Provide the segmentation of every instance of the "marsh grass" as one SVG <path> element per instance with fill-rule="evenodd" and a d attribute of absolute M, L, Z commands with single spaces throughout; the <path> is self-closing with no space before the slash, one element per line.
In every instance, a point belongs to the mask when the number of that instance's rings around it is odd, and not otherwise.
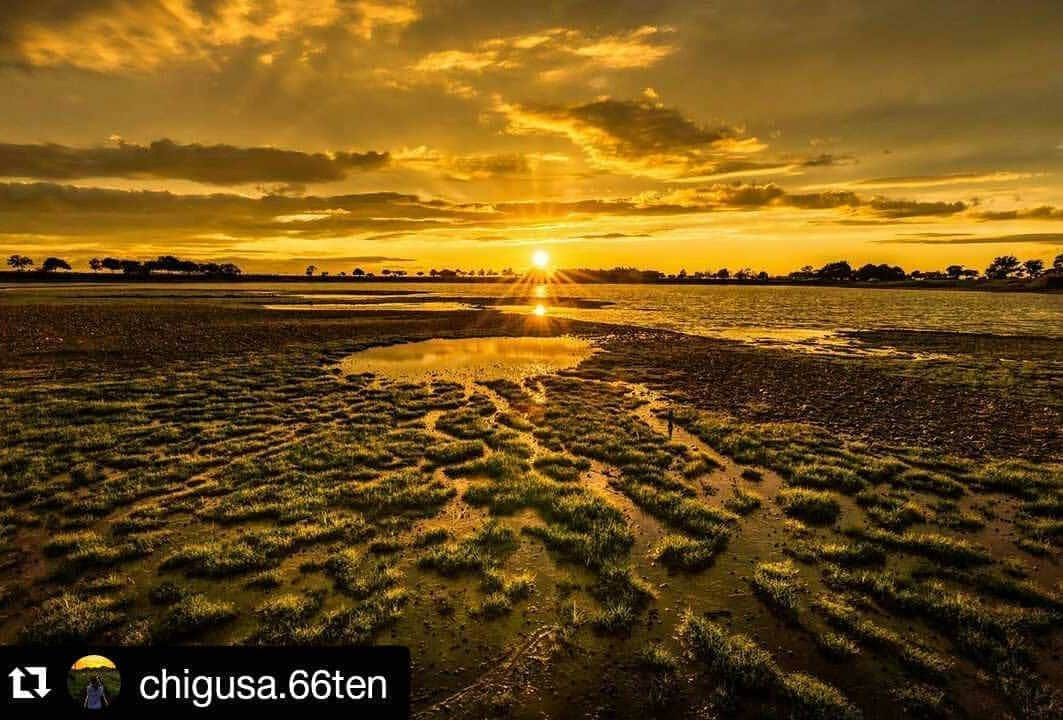
<path fill-rule="evenodd" d="M 728 510 L 738 515 L 747 515 L 760 507 L 763 501 L 762 497 L 756 493 L 744 489 L 736 485 L 732 486 L 732 495 L 723 501 L 723 506 Z"/>
<path fill-rule="evenodd" d="M 657 641 L 681 592 L 701 610 L 718 607 L 721 554 L 729 543 L 740 563 L 755 558 L 748 575 L 757 597 L 793 622 L 780 623 L 761 611 L 734 615 L 744 637 L 694 614 L 678 623 L 679 646 L 729 689 L 755 702 L 750 711 L 789 717 L 848 717 L 853 708 L 836 690 L 806 675 L 784 672 L 753 638 L 786 632 L 780 646 L 809 641 L 830 659 L 859 659 L 860 674 L 840 662 L 831 672 L 842 688 L 895 685 L 899 670 L 940 683 L 944 692 L 910 682 L 898 708 L 930 716 L 968 710 L 949 651 L 964 655 L 985 692 L 1007 700 L 1015 717 L 1057 717 L 1051 686 L 1038 676 L 1062 613 L 1058 587 L 1044 581 L 1063 543 L 1063 493 L 1058 465 L 1020 460 L 953 458 L 925 450 L 863 443 L 805 423 L 756 423 L 690 410 L 674 397 L 677 422 L 730 460 L 726 479 L 713 455 L 672 442 L 645 420 L 645 399 L 623 380 L 624 367 L 487 385 L 509 405 L 455 383 L 414 384 L 329 373 L 340 358 L 372 342 L 345 340 L 122 374 L 49 375 L 5 384 L 0 413 L 6 441 L 0 453 L 0 543 L 14 561 L 0 577 L 0 605 L 22 642 L 241 642 L 283 644 L 377 643 L 389 626 L 400 644 L 467 642 L 469 663 L 484 663 L 495 639 L 509 641 L 515 628 L 550 618 L 569 651 L 584 642 L 579 632 L 632 637 L 592 640 L 625 653 L 609 681 L 637 698 L 630 711 L 647 716 L 682 714 L 689 668 Z M 432 574 L 427 609 L 440 624 L 422 626 L 424 603 L 401 624 L 404 608 L 426 579 L 412 564 Z M 664 525 L 664 535 L 644 545 L 642 512 Z M 773 494 L 777 473 L 784 482 L 777 511 L 753 512 Z M 998 536 L 1025 548 L 996 565 L 997 545 Z M 748 483 L 763 482 L 763 497 L 730 483 L 732 468 Z M 853 533 L 815 526 L 839 521 L 843 506 Z M 483 630 L 484 621 L 516 612 L 521 615 Z M 810 565 L 772 562 L 778 551 Z M 745 571 L 723 583 L 741 593 Z M 837 604 L 834 615 L 816 605 L 821 595 Z M 751 546 L 767 536 L 773 549 Z"/>
<path fill-rule="evenodd" d="M 726 545 L 727 534 L 721 533 L 708 539 L 701 539 L 695 540 L 681 535 L 671 534 L 661 539 L 654 548 L 651 555 L 653 559 L 674 570 L 694 571 L 701 570 L 709 566 Z"/>
<path fill-rule="evenodd" d="M 688 610 L 683 616 L 676 630 L 677 640 L 690 659 L 703 662 L 719 681 L 735 689 L 749 693 L 768 692 L 791 706 L 794 717 L 827 720 L 833 718 L 859 718 L 861 713 L 835 688 L 805 673 L 785 673 L 776 663 L 772 656 L 749 637 L 741 634 L 731 634 L 712 621 L 697 617 Z"/>
<path fill-rule="evenodd" d="M 845 533 L 867 542 L 884 546 L 923 556 L 940 562 L 963 567 L 991 563 L 992 559 L 988 551 L 961 538 L 957 538 L 937 533 L 921 532 L 912 532 L 896 533 L 890 531 L 871 528 L 866 529 L 848 528 Z"/>
<path fill-rule="evenodd" d="M 183 596 L 173 604 L 163 617 L 155 635 L 157 640 L 169 642 L 188 638 L 196 635 L 210 628 L 225 624 L 234 620 L 238 616 L 235 607 L 232 603 L 220 601 L 212 601 L 202 594 L 197 593 Z"/>
<path fill-rule="evenodd" d="M 816 524 L 829 524 L 835 522 L 841 513 L 841 507 L 837 499 L 830 492 L 802 489 L 804 488 L 785 488 L 778 493 L 776 501 L 787 515 L 794 517 L 806 522 Z"/>
<path fill-rule="evenodd" d="M 772 606 L 791 618 L 796 618 L 799 608 L 799 599 L 801 594 L 808 589 L 800 578 L 799 570 L 789 562 L 777 562 L 775 563 L 759 563 L 755 569 L 751 581 L 754 590 Z"/>
<path fill-rule="evenodd" d="M 502 560 L 516 549 L 517 543 L 516 533 L 495 520 L 484 524 L 479 530 L 462 540 L 431 547 L 419 558 L 418 563 L 420 567 L 434 570 L 445 576 L 454 576 L 466 573 L 485 573 L 495 568 Z"/>
<path fill-rule="evenodd" d="M 893 654 L 903 663 L 914 671 L 922 675 L 931 675 L 939 678 L 945 676 L 954 664 L 951 659 L 947 658 L 932 650 L 919 646 L 895 632 L 861 616 L 855 609 L 841 601 L 828 596 L 822 595 L 815 600 L 812 607 L 825 616 L 830 624 L 861 642 L 873 647 L 881 648 Z"/>
<path fill-rule="evenodd" d="M 20 641 L 32 644 L 47 645 L 90 642 L 100 638 L 104 632 L 120 624 L 124 617 L 122 610 L 129 601 L 125 598 L 114 598 L 98 596 L 83 598 L 67 592 L 47 600 L 40 606 L 35 615 L 20 631 Z"/>

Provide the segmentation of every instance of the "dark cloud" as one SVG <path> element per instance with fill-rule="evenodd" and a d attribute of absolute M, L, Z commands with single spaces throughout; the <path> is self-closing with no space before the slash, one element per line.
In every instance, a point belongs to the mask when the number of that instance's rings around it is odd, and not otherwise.
<path fill-rule="evenodd" d="M 931 216 L 943 216 L 952 215 L 964 211 L 968 206 L 962 202 L 931 202 L 904 200 L 896 200 L 884 198 L 875 198 L 867 205 L 875 214 L 888 218 L 901 218 Z"/>
<path fill-rule="evenodd" d="M 575 239 L 593 240 L 598 239 L 613 239 L 636 238 L 652 237 L 650 233 L 635 233 L 633 234 L 617 232 L 611 232 L 609 233 L 591 234 L 575 236 Z"/>
<path fill-rule="evenodd" d="M 655 99 L 621 100 L 606 98 L 588 103 L 565 106 L 557 105 L 500 103 L 495 109 L 506 118 L 508 131 L 514 135 L 547 134 L 564 136 L 583 149 L 592 163 L 604 169 L 632 174 L 668 177 L 697 177 L 717 174 L 746 173 L 788 167 L 789 163 L 763 163 L 750 159 L 750 155 L 761 151 L 764 147 L 756 138 L 748 137 L 738 128 L 723 124 L 711 126 L 695 122 L 676 109 L 663 105 Z"/>
<path fill-rule="evenodd" d="M 1001 220 L 1032 219 L 1039 220 L 1063 220 L 1063 208 L 1059 208 L 1052 206 L 1042 206 L 1034 208 L 1003 211 L 988 211 L 977 213 L 976 218 L 990 221 Z"/>
<path fill-rule="evenodd" d="M 677 110 L 646 101 L 626 101 L 607 99 L 561 110 L 540 109 L 540 112 L 574 120 L 606 133 L 615 140 L 615 151 L 619 156 L 636 158 L 649 155 L 701 150 L 719 141 L 739 136 L 738 130 L 724 126 L 712 128 L 702 126 L 685 117 Z"/>
<path fill-rule="evenodd" d="M 787 195 L 787 203 L 796 207 L 807 209 L 828 209 L 846 206 L 855 207 L 861 205 L 862 201 L 855 193 L 847 191 L 827 191 L 815 193 Z"/>
<path fill-rule="evenodd" d="M 259 182 L 284 183 L 290 188 L 297 188 L 303 183 L 341 180 L 352 172 L 377 169 L 389 164 L 389 153 L 365 152 L 310 153 L 266 147 L 238 147 L 230 145 L 181 144 L 163 138 L 146 146 L 123 142 L 107 147 L 79 148 L 55 144 L 0 144 L 0 176 L 64 180 L 101 177 L 140 178 L 147 177 L 190 180 L 223 185 Z"/>
<path fill-rule="evenodd" d="M 853 164 L 857 161 L 854 155 L 837 155 L 826 153 L 816 156 L 804 159 L 799 164 L 803 167 L 831 167 L 849 165 Z"/>
<path fill-rule="evenodd" d="M 1063 233 L 1030 233 L 993 236 L 974 236 L 945 238 L 947 237 L 926 237 L 916 238 L 908 237 L 878 240 L 874 242 L 881 244 L 943 245 L 971 245 L 1028 243 L 1058 245 L 1063 244 Z"/>
<path fill-rule="evenodd" d="M 34 183 L 0 183 L 0 234 L 8 236 L 129 237 L 178 238 L 189 242 L 217 236 L 236 238 L 348 238 L 384 241 L 446 230 L 447 236 L 479 240 L 506 239 L 516 228 L 541 226 L 544 221 L 580 222 L 631 216 L 660 217 L 781 207 L 816 210 L 841 208 L 845 216 L 822 221 L 829 223 L 883 225 L 904 224 L 907 218 L 956 214 L 964 203 L 923 203 L 877 198 L 866 202 L 849 192 L 829 192 L 791 195 L 775 184 L 726 183 L 628 197 L 536 202 L 460 203 L 390 192 L 321 196 L 266 195 L 256 198 L 229 193 L 202 195 L 79 187 L 42 182 Z M 645 237 L 649 234 L 606 230 L 572 236 L 583 241 Z M 908 236 L 897 243 L 969 242 L 966 238 L 928 235 L 924 237 Z M 1051 242 L 1052 234 L 1007 237 L 1016 242 Z"/>

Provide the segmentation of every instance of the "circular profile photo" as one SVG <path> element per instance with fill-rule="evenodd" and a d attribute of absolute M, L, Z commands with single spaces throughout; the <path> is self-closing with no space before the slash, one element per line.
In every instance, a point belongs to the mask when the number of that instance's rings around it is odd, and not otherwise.
<path fill-rule="evenodd" d="M 108 658 L 100 655 L 86 655 L 75 661 L 68 674 L 68 692 L 79 707 L 94 710 L 106 708 L 117 698 L 121 688 L 121 677 L 115 663 Z"/>

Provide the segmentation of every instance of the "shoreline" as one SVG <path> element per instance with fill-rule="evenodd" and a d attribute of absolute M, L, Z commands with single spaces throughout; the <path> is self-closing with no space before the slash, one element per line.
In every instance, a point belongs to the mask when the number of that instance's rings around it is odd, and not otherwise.
<path fill-rule="evenodd" d="M 391 276 L 358 277 L 352 276 L 313 276 L 282 274 L 252 273 L 237 275 L 191 275 L 169 274 L 134 275 L 82 272 L 0 271 L 0 285 L 101 284 L 193 284 L 304 283 L 340 284 L 390 283 L 429 284 L 512 284 L 531 281 L 528 276 L 445 277 Z M 1063 276 L 1049 275 L 1034 279 L 986 280 L 908 280 L 892 282 L 880 282 L 771 279 L 763 280 L 745 280 L 708 278 L 694 279 L 665 278 L 638 282 L 615 282 L 607 280 L 570 278 L 558 285 L 713 285 L 737 287 L 830 287 L 864 289 L 935 290 L 1017 293 L 1063 293 Z"/>

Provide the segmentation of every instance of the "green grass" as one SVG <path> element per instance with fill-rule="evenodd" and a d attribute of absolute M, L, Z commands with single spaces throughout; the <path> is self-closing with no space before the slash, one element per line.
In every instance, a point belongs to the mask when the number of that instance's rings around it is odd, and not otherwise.
<path fill-rule="evenodd" d="M 732 489 L 732 495 L 728 498 L 724 499 L 723 506 L 728 510 L 738 515 L 747 515 L 760 507 L 763 501 L 761 497 L 755 493 L 741 488 L 736 485 Z"/>
<path fill-rule="evenodd" d="M 707 540 L 695 540 L 682 535 L 670 534 L 659 541 L 652 551 L 652 558 L 673 570 L 695 571 L 701 570 L 711 565 L 716 556 L 723 550 L 726 544 L 726 534 L 719 534 Z"/>
<path fill-rule="evenodd" d="M 126 600 L 103 597 L 80 598 L 68 592 L 44 601 L 32 618 L 20 631 L 20 642 L 42 645 L 52 645 L 68 643 L 89 643 L 98 641 L 109 630 L 120 624 L 126 616 L 121 612 Z"/>
<path fill-rule="evenodd" d="M 325 342 L 318 335 L 280 352 L 247 347 L 224 359 L 108 372 L 82 366 L 75 353 L 44 373 L 2 380 L 0 414 L 6 437 L 0 455 L 0 543 L 13 562 L 0 571 L 0 598 L 8 641 L 55 643 L 213 642 L 323 645 L 391 642 L 424 648 L 425 692 L 436 693 L 447 647 L 462 647 L 459 681 L 542 624 L 558 623 L 558 649 L 603 648 L 618 660 L 609 667 L 625 711 L 650 717 L 733 711 L 753 717 L 848 717 L 853 708 L 837 690 L 801 673 L 817 666 L 813 650 L 836 662 L 824 671 L 845 691 L 867 683 L 887 708 L 930 716 L 972 714 L 964 678 L 978 677 L 979 696 L 1016 717 L 1055 717 L 1044 653 L 1057 641 L 1062 589 L 1046 579 L 1063 546 L 1063 491 L 1058 463 L 946 457 L 932 450 L 863 442 L 805 424 L 752 422 L 691 411 L 674 395 L 677 422 L 737 465 L 741 487 L 726 479 L 713 455 L 673 442 L 644 419 L 645 396 L 632 391 L 629 358 L 653 355 L 633 346 L 621 363 L 622 338 L 577 372 L 520 383 L 490 383 L 509 407 L 456 383 L 411 384 L 331 373 L 340 358 L 376 340 L 346 328 L 342 338 Z M 541 710 L 515 690 L 499 706 Z M 709 611 L 733 613 L 728 628 L 703 616 Z M 650 390 L 668 392 L 668 377 L 653 375 Z M 784 483 L 777 508 L 767 507 L 780 475 Z M 694 612 L 676 625 L 675 608 L 687 602 Z M 551 648 L 536 647 L 534 662 L 551 662 Z M 726 693 L 710 693 L 701 683 L 725 685 Z M 763 613 L 761 601 L 787 621 Z M 843 521 L 846 531 L 821 526 Z"/>
<path fill-rule="evenodd" d="M 837 499 L 829 492 L 810 490 L 799 488 L 787 488 L 780 491 L 776 497 L 776 501 L 787 515 L 794 517 L 806 522 L 816 524 L 827 524 L 835 522 L 841 513 L 841 507 Z"/>
<path fill-rule="evenodd" d="M 493 568 L 516 548 L 517 541 L 516 534 L 496 521 L 490 521 L 475 533 L 460 541 L 431 547 L 417 560 L 420 567 L 434 570 L 445 576 L 453 576 L 465 573 L 484 573 Z"/>
<path fill-rule="evenodd" d="M 990 563 L 992 559 L 988 551 L 963 539 L 936 533 L 922 532 L 914 532 L 894 533 L 886 530 L 850 528 L 845 531 L 852 536 L 868 542 L 923 556 L 947 564 L 963 567 Z"/>
<path fill-rule="evenodd" d="M 915 644 L 900 634 L 862 617 L 854 608 L 844 603 L 825 595 L 818 598 L 812 606 L 825 617 L 830 624 L 861 642 L 872 647 L 881 648 L 895 655 L 899 660 L 921 676 L 929 675 L 939 677 L 945 676 L 953 666 L 952 660 L 934 651 Z"/>
<path fill-rule="evenodd" d="M 749 692 L 769 692 L 790 706 L 792 716 L 812 720 L 857 718 L 861 715 L 842 693 L 832 686 L 804 673 L 787 673 L 782 671 L 770 654 L 746 635 L 730 633 L 714 622 L 694 616 L 688 609 L 676 630 L 677 641 L 690 659 L 705 663 L 713 678 L 731 687 Z"/>
<path fill-rule="evenodd" d="M 777 562 L 775 563 L 759 563 L 755 569 L 751 582 L 755 591 L 771 605 L 791 617 L 796 617 L 798 611 L 800 594 L 806 590 L 805 584 L 800 578 L 799 570 L 789 562 Z"/>
<path fill-rule="evenodd" d="M 234 605 L 228 602 L 212 601 L 202 594 L 192 594 L 183 597 L 171 606 L 168 612 L 164 615 L 156 633 L 156 638 L 161 641 L 169 642 L 187 639 L 195 636 L 211 628 L 233 621 L 237 615 Z"/>

